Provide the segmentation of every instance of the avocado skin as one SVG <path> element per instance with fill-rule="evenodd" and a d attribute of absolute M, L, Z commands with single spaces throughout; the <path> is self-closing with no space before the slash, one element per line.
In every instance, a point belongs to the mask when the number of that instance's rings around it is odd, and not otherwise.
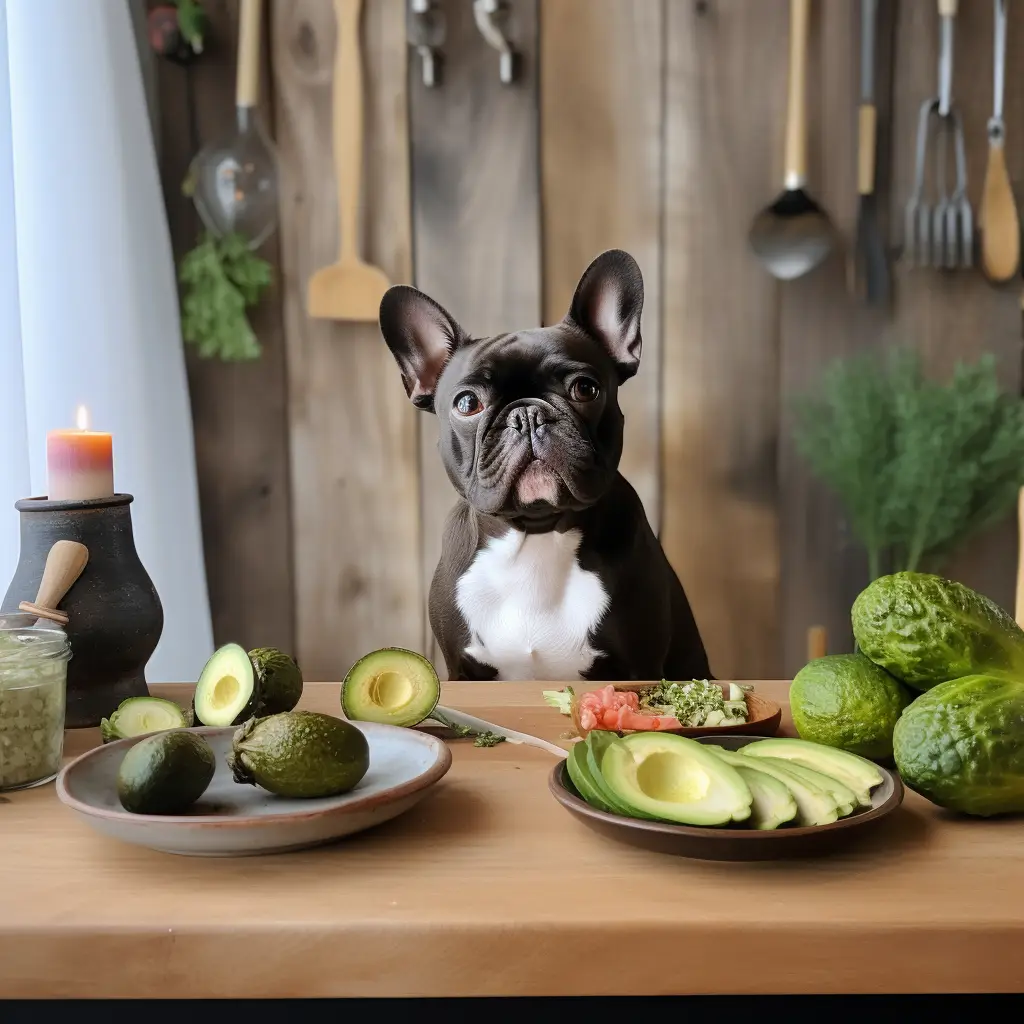
<path fill-rule="evenodd" d="M 268 716 L 293 710 L 301 698 L 303 691 L 303 678 L 300 668 L 294 659 L 278 649 L 265 647 L 252 649 L 248 653 L 257 677 L 257 684 L 261 702 L 260 715 Z"/>
<path fill-rule="evenodd" d="M 130 812 L 140 814 L 175 814 L 184 810 L 200 798 L 212 781 L 216 765 L 214 752 L 207 741 L 194 733 L 183 730 L 174 730 L 153 735 L 138 742 L 128 750 L 118 771 L 117 788 L 119 799 L 123 807 Z"/>
<path fill-rule="evenodd" d="M 310 711 L 292 711 L 249 721 L 235 732 L 228 764 L 237 783 L 257 785 L 277 795 L 301 799 L 333 796 L 351 790 L 363 778 L 369 767 L 369 745 L 363 733 L 356 727 L 338 718 Z"/>

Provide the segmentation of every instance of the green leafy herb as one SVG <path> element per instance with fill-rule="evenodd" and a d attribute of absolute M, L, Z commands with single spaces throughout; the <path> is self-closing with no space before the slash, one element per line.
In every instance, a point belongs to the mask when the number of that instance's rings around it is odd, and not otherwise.
<path fill-rule="evenodd" d="M 199 55 L 203 50 L 204 36 L 209 23 L 205 10 L 197 0 L 176 0 L 178 27 L 181 35 L 195 53 Z"/>
<path fill-rule="evenodd" d="M 256 304 L 273 279 L 270 263 L 251 252 L 246 240 L 238 234 L 231 234 L 219 239 L 207 233 L 182 260 L 178 277 L 183 287 L 181 310 L 182 333 L 186 342 L 196 346 L 201 356 L 229 361 L 244 361 L 258 358 L 261 353 L 260 344 L 246 316 L 246 309 Z"/>
<path fill-rule="evenodd" d="M 474 746 L 479 747 L 492 747 L 498 744 L 506 741 L 506 737 L 489 731 L 477 735 L 474 741 Z"/>
<path fill-rule="evenodd" d="M 430 719 L 439 723 L 452 731 L 457 738 L 475 737 L 473 746 L 482 747 L 492 747 L 506 740 L 506 737 L 489 730 L 481 732 L 470 727 L 455 722 L 435 708 L 434 712 L 430 715 Z"/>
<path fill-rule="evenodd" d="M 746 702 L 741 689 L 737 686 L 734 692 L 731 686 L 728 701 L 720 685 L 706 680 L 695 680 L 672 682 L 663 679 L 660 684 L 642 692 L 640 698 L 641 709 L 656 715 L 670 715 L 676 717 L 682 725 L 690 727 L 714 726 L 747 720 Z"/>
<path fill-rule="evenodd" d="M 999 389 L 993 357 L 985 356 L 974 365 L 958 364 L 948 385 L 926 379 L 915 352 L 896 348 L 883 359 L 871 353 L 836 361 L 824 371 L 819 395 L 801 397 L 795 405 L 795 441 L 814 473 L 841 499 L 853 531 L 866 550 L 871 580 L 886 572 L 937 565 L 968 538 L 999 521 L 1013 505 L 1024 479 L 1024 401 Z"/>

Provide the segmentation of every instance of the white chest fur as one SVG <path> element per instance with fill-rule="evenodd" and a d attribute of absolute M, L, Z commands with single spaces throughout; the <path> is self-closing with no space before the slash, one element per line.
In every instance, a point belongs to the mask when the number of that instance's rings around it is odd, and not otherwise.
<path fill-rule="evenodd" d="M 511 529 L 506 535 L 491 539 L 477 554 L 471 566 L 457 583 L 456 602 L 469 628 L 471 639 L 465 653 L 478 661 L 497 669 L 499 680 L 576 680 L 590 667 L 598 653 L 591 645 L 591 636 L 607 608 L 609 598 L 596 573 L 582 570 L 576 556 L 583 535 L 577 530 L 527 535 Z"/>

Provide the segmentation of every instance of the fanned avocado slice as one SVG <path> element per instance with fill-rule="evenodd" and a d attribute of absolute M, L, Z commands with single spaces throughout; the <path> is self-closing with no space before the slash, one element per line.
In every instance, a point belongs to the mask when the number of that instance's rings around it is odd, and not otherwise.
<path fill-rule="evenodd" d="M 100 726 L 103 743 L 167 730 L 190 727 L 193 717 L 172 701 L 149 696 L 126 698 L 108 718 L 102 718 Z"/>
<path fill-rule="evenodd" d="M 259 713 L 261 704 L 257 675 L 250 657 L 240 645 L 231 643 L 220 647 L 206 663 L 196 687 L 193 702 L 194 717 L 204 725 L 222 727 L 240 724 Z"/>
<path fill-rule="evenodd" d="M 405 727 L 412 727 L 427 719 L 435 709 L 440 697 L 440 683 L 432 664 L 424 657 L 414 652 L 398 648 L 386 648 L 368 654 L 355 663 L 346 677 L 342 687 L 341 701 L 344 714 L 348 719 Z"/>
<path fill-rule="evenodd" d="M 261 714 L 267 716 L 293 710 L 298 703 L 303 693 L 303 679 L 301 671 L 295 660 L 279 649 L 266 647 L 249 650 L 249 657 L 257 674 L 262 705 Z"/>

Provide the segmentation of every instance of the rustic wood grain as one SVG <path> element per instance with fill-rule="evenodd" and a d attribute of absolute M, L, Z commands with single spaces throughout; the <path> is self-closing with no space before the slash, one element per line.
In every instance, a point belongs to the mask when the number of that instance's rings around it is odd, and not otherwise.
<path fill-rule="evenodd" d="M 235 641 L 247 647 L 271 645 L 294 651 L 294 604 L 290 510 L 285 365 L 280 283 L 248 316 L 264 352 L 257 362 L 226 364 L 187 353 L 206 571 L 216 643 Z M 205 7 L 212 21 L 205 54 L 193 67 L 193 114 L 184 69 L 158 60 L 159 121 L 162 182 L 176 262 L 196 243 L 201 226 L 191 201 L 181 194 L 181 184 L 196 149 L 189 118 L 194 115 L 199 145 L 229 137 L 234 127 L 237 0 L 211 0 Z M 265 59 L 260 109 L 269 130 L 271 126 L 269 59 Z M 278 238 L 271 237 L 260 254 L 278 266 Z"/>
<path fill-rule="evenodd" d="M 781 188 L 782 110 L 785 98 L 786 24 L 781 5 L 727 0 L 706 5 L 669 1 L 666 26 L 665 172 L 662 415 L 663 483 L 662 542 L 687 591 L 716 676 L 742 678 L 779 672 L 779 570 L 775 451 L 778 415 L 778 303 L 776 286 L 747 250 L 746 235 L 752 216 Z"/>
<path fill-rule="evenodd" d="M 540 51 L 541 203 L 543 214 L 543 303 L 545 324 L 559 322 L 568 310 L 578 281 L 591 260 L 608 248 L 624 248 L 638 260 L 644 279 L 643 351 L 639 374 L 620 391 L 619 400 L 626 422 L 621 471 L 638 491 L 653 529 L 658 532 L 660 508 L 661 346 L 661 231 L 663 158 L 664 2 L 655 0 L 544 0 L 540 9 Z"/>
<path fill-rule="evenodd" d="M 516 83 L 503 86 L 498 77 L 498 53 L 486 44 L 474 25 L 471 4 L 462 0 L 442 0 L 436 5 L 446 19 L 443 83 L 437 88 L 424 87 L 418 62 L 410 66 L 410 121 L 416 285 L 443 305 L 472 334 L 479 336 L 536 326 L 541 322 L 538 130 L 537 0 L 520 0 L 509 6 L 505 30 L 519 56 Z M 457 499 L 437 453 L 437 420 L 421 413 L 419 421 L 421 462 L 422 572 L 428 584 L 438 561 L 444 520 Z M 431 656 L 440 672 L 446 668 L 425 620 L 424 625 Z M 398 371 L 391 370 L 390 394 L 403 394 Z"/>
<path fill-rule="evenodd" d="M 0 873 L 18 884 L 0 887 L 0 998 L 449 996 L 1011 992 L 1018 989 L 1024 945 L 1024 890 L 1018 862 L 1024 827 L 1019 820 L 960 819 L 946 814 L 909 791 L 903 806 L 860 843 L 827 858 L 773 863 L 708 863 L 635 849 L 590 832 L 551 798 L 545 787 L 555 758 L 537 749 L 505 743 L 485 750 L 453 740 L 454 766 L 430 797 L 398 819 L 332 846 L 286 855 L 227 860 L 173 857 L 119 843 L 95 833 L 58 803 L 53 786 L 7 794 L 0 808 Z M 541 700 L 542 683 L 446 684 L 443 703 L 554 741 L 566 722 Z M 301 706 L 336 714 L 340 688 L 308 683 Z M 96 729 L 69 733 L 69 754 L 78 754 L 99 742 Z M 756 691 L 785 705 L 787 683 L 758 682 Z M 580 890 L 630 894 L 628 899 L 583 899 Z M 165 685 L 159 694 L 187 702 L 190 689 Z M 615 970 L 594 970 L 608 959 L 609 935 L 615 935 Z M 224 969 L 225 945 L 245 952 Z"/>
<path fill-rule="evenodd" d="M 282 259 L 288 363 L 298 654 L 307 675 L 341 676 L 360 655 L 380 646 L 399 645 L 418 649 L 422 644 L 418 478 L 414 410 L 404 397 L 392 360 L 375 325 L 312 321 L 305 311 L 305 294 L 310 273 L 335 259 L 337 252 L 337 202 L 331 153 L 331 78 L 335 39 L 333 7 L 321 0 L 276 0 L 272 9 L 275 94 L 282 158 Z M 362 23 L 366 98 L 365 133 L 364 253 L 396 282 L 411 278 L 404 7 L 399 3 L 372 0 L 365 5 Z"/>

